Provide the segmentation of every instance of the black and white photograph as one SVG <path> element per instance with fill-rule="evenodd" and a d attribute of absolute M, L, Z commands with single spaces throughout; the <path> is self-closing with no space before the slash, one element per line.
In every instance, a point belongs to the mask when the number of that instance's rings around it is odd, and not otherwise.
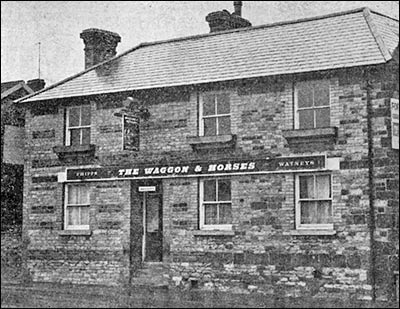
<path fill-rule="evenodd" d="M 399 308 L 399 1 L 1 1 L 1 308 Z"/>

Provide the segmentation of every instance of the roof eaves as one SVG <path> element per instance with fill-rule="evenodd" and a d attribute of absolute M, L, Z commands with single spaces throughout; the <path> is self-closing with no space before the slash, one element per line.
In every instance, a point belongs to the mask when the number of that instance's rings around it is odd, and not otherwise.
<path fill-rule="evenodd" d="M 381 62 L 368 63 L 359 65 L 351 66 L 344 66 L 332 68 L 331 67 L 327 67 L 311 70 L 302 70 L 283 72 L 277 74 L 257 75 L 249 75 L 243 76 L 239 78 L 228 79 L 224 78 L 217 78 L 194 83 L 192 84 L 187 84 L 186 82 L 169 84 L 168 85 L 153 87 L 155 86 L 148 86 L 133 88 L 118 89 L 109 91 L 101 92 L 89 93 L 84 95 L 80 94 L 76 94 L 68 96 L 59 97 L 43 99 L 44 100 L 49 101 L 47 100 L 66 98 L 73 98 L 85 96 L 100 95 L 111 94 L 116 93 L 138 91 L 143 90 L 147 90 L 157 88 L 175 87 L 188 86 L 193 86 L 200 85 L 206 83 L 214 83 L 228 81 L 234 81 L 252 78 L 258 78 L 274 76 L 280 76 L 315 72 L 321 72 L 331 70 L 344 69 L 353 68 L 361 66 L 372 65 L 377 65 L 386 63 L 382 58 Z M 41 100 L 35 100 L 30 102 L 37 102 Z"/>
<path fill-rule="evenodd" d="M 376 42 L 383 57 L 386 62 L 392 59 L 392 57 L 381 36 L 375 24 L 371 15 L 371 10 L 370 12 L 369 8 L 364 8 L 363 13 L 363 15 L 372 34 Z"/>

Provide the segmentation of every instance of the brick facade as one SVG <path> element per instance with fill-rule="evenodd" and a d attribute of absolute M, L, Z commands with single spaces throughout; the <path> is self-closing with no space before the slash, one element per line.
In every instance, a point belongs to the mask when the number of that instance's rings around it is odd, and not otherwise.
<path fill-rule="evenodd" d="M 113 115 L 121 109 L 118 94 L 56 102 L 59 111 L 36 113 L 34 106 L 26 111 L 26 148 L 24 186 L 24 241 L 26 248 L 26 265 L 34 281 L 119 285 L 129 281 L 129 266 L 132 249 L 140 250 L 141 212 L 134 180 L 87 182 L 90 188 L 90 235 L 63 235 L 64 207 L 64 183 L 57 181 L 57 174 L 69 167 L 123 166 L 128 164 L 194 162 L 201 160 L 244 159 L 251 157 L 297 156 L 322 154 L 340 161 L 340 168 L 332 171 L 332 196 L 334 235 L 303 235 L 295 233 L 295 173 L 273 173 L 261 175 L 231 175 L 233 234 L 199 233 L 199 178 L 161 178 L 164 277 L 171 287 L 193 287 L 242 293 L 258 292 L 268 295 L 324 297 L 338 296 L 359 299 L 372 299 L 369 227 L 369 210 L 367 98 L 366 81 L 357 69 L 314 74 L 312 78 L 330 80 L 331 126 L 338 128 L 336 141 L 320 143 L 310 139 L 304 144 L 289 145 L 282 132 L 294 129 L 293 105 L 294 101 L 293 86 L 296 81 L 311 78 L 305 75 L 286 77 L 274 82 L 261 79 L 251 83 L 245 82 L 211 84 L 203 87 L 175 88 L 176 93 L 185 92 L 189 95 L 162 102 L 150 99 L 143 101 L 152 116 L 141 124 L 139 152 L 122 151 L 121 119 Z M 397 67 L 374 72 L 370 96 L 373 108 L 374 175 L 375 191 L 377 270 L 377 296 L 387 300 L 393 293 L 393 280 L 382 280 L 382 275 L 393 278 L 394 265 L 398 265 L 398 150 L 391 149 L 389 99 L 398 97 L 398 84 L 391 72 Z M 223 89 L 230 93 L 231 111 L 231 132 L 237 136 L 236 148 L 202 153 L 194 151 L 186 138 L 198 135 L 198 97 L 204 90 Z M 61 161 L 53 151 L 53 147 L 64 144 L 64 115 L 67 104 L 81 104 L 85 101 L 91 104 L 91 143 L 97 146 L 94 157 Z M 143 266 L 140 260 L 132 256 L 134 272 Z M 151 98 L 151 91 L 133 95 Z"/>

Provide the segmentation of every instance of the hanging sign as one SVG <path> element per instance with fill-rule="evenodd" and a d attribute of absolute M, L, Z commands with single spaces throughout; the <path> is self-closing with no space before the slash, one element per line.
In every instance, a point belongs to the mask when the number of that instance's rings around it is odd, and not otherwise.
<path fill-rule="evenodd" d="M 392 98 L 390 103 L 391 105 L 391 120 L 392 138 L 391 136 L 392 144 L 392 148 L 395 149 L 399 149 L 399 101 L 398 99 L 394 99 Z"/>
<path fill-rule="evenodd" d="M 207 176 L 233 174 L 260 174 L 264 172 L 283 172 L 315 170 L 324 169 L 325 165 L 326 157 L 322 155 L 320 156 L 284 157 L 280 157 L 268 159 L 219 161 L 211 162 L 173 164 L 169 165 L 136 165 L 120 167 L 98 168 L 67 169 L 67 180 L 88 180 L 111 179 L 160 178 L 188 176 L 186 177 Z"/>
<path fill-rule="evenodd" d="M 140 150 L 139 149 L 139 117 L 136 116 L 131 114 L 123 114 L 122 117 L 122 125 L 123 131 L 122 129 L 123 139 L 123 150 L 136 151 Z"/>

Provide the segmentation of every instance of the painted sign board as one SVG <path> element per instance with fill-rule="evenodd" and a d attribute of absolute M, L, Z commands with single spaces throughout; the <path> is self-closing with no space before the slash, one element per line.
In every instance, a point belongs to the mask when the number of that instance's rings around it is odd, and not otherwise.
<path fill-rule="evenodd" d="M 66 181 L 81 180 L 119 179 L 152 178 L 182 177 L 213 176 L 235 174 L 260 174 L 264 172 L 282 172 L 316 170 L 325 168 L 326 157 L 323 154 L 318 156 L 283 157 L 249 160 L 228 160 L 222 161 L 188 163 L 165 165 L 137 165 L 118 167 L 90 168 L 72 169 L 67 169 Z"/>
<path fill-rule="evenodd" d="M 154 192 L 156 191 L 156 187 L 154 186 L 139 186 L 138 189 L 139 192 Z"/>
<path fill-rule="evenodd" d="M 139 149 L 139 117 L 136 116 L 131 114 L 123 114 L 122 117 L 122 123 L 123 131 L 122 129 L 123 139 L 123 150 L 138 151 Z"/>
<path fill-rule="evenodd" d="M 399 149 L 399 100 L 397 99 L 392 98 L 390 102 L 391 108 L 391 117 L 392 141 L 392 148 L 395 149 Z"/>

